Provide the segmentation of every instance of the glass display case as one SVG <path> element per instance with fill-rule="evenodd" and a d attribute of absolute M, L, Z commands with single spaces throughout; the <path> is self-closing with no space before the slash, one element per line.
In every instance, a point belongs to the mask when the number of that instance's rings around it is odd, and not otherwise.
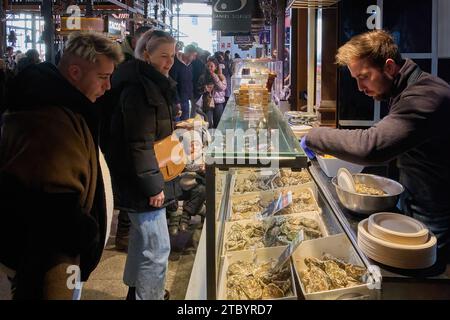
<path fill-rule="evenodd" d="M 283 65 L 282 61 L 278 61 L 267 59 L 241 59 L 236 62 L 234 74 L 232 78 L 232 91 L 238 89 L 241 84 L 255 83 L 259 84 L 263 84 L 269 88 L 269 92 L 275 97 L 279 97 L 283 88 L 283 81 L 282 77 L 283 71 Z"/>
<path fill-rule="evenodd" d="M 238 106 L 230 99 L 207 153 L 206 184 L 216 186 L 216 192 L 207 192 L 206 247 L 207 299 L 299 299 L 377 298 L 381 281 L 370 272 L 370 264 L 354 245 L 318 188 L 307 169 L 307 159 L 297 140 L 277 107 L 272 103 L 265 109 L 249 109 Z M 335 266 L 341 276 L 349 277 L 338 265 L 342 259 L 347 266 L 364 271 L 364 276 L 359 275 L 355 283 L 319 289 L 305 279 L 314 277 L 314 267 L 309 263 L 311 259 L 318 262 L 333 259 L 337 262 L 322 262 Z M 298 235 L 303 230 L 304 239 L 294 252 L 291 258 L 281 266 L 276 266 L 276 262 Z M 279 210 L 273 210 L 273 204 L 279 205 L 281 198 L 288 194 L 292 196 L 292 203 Z M 337 282 L 351 280 L 336 278 Z"/>

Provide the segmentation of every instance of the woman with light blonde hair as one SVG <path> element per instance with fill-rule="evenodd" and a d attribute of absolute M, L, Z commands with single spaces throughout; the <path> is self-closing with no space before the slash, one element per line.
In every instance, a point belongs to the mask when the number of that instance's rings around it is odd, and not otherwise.
<path fill-rule="evenodd" d="M 129 288 L 127 299 L 136 300 L 160 300 L 166 295 L 164 290 L 170 246 L 169 234 L 166 219 L 166 206 L 173 202 L 177 196 L 176 185 L 173 181 L 165 183 L 159 168 L 154 149 L 154 142 L 171 135 L 173 131 L 172 120 L 172 102 L 175 91 L 175 83 L 169 76 L 169 72 L 174 62 L 176 41 L 171 35 L 159 30 L 150 30 L 143 34 L 136 45 L 135 54 L 136 58 L 121 65 L 112 78 L 112 93 L 116 97 L 110 124 L 105 157 L 110 167 L 116 208 L 128 213 L 131 223 L 130 235 L 128 245 L 128 254 L 124 274 L 124 282 Z"/>

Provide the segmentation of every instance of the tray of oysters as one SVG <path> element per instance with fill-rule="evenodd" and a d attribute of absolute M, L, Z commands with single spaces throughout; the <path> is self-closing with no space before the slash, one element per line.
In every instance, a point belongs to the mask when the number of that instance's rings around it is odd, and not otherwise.
<path fill-rule="evenodd" d="M 282 191 L 280 190 L 271 190 L 273 191 L 261 192 L 254 194 L 249 194 L 232 196 L 231 201 L 231 205 L 229 205 L 229 220 L 234 221 L 248 219 L 255 219 L 259 213 L 263 212 L 271 203 L 277 199 Z M 317 203 L 317 190 L 313 187 L 305 187 L 294 187 L 284 188 L 283 192 L 291 191 L 293 202 L 288 206 L 276 213 L 275 215 L 281 215 L 310 212 L 321 212 L 321 211 Z"/>
<path fill-rule="evenodd" d="M 377 298 L 377 286 L 370 281 L 368 272 L 366 267 L 350 242 L 344 233 L 340 234 L 303 242 L 299 246 L 294 252 L 292 257 L 296 274 L 296 278 L 304 298 L 308 300 L 327 300 L 350 299 L 373 299 Z"/>
<path fill-rule="evenodd" d="M 312 184 L 312 180 L 310 175 L 305 168 L 300 171 L 293 171 L 290 169 L 244 169 L 235 171 L 232 178 L 231 185 L 232 191 L 234 195 L 252 193 L 293 186 L 300 186 L 306 184 Z"/>
<path fill-rule="evenodd" d="M 319 214 L 315 212 L 305 214 L 301 213 L 288 215 L 275 216 L 260 220 L 257 219 L 226 222 L 225 227 L 225 232 L 223 253 L 232 251 L 249 250 L 258 248 L 284 246 L 289 245 L 292 240 L 296 237 L 300 230 L 304 230 L 305 241 L 328 236 L 327 230 Z"/>
<path fill-rule="evenodd" d="M 275 270 L 275 266 L 278 258 L 282 254 L 286 247 L 276 247 L 228 253 L 224 258 L 220 276 L 218 295 L 218 299 L 223 300 L 269 300 L 267 299 L 293 300 L 297 300 L 297 291 L 295 286 L 294 271 L 291 260 L 287 261 L 281 268 Z"/>

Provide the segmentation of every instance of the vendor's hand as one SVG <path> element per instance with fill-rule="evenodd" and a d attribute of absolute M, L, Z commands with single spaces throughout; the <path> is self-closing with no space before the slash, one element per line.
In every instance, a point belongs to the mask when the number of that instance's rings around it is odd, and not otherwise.
<path fill-rule="evenodd" d="M 301 141 L 300 144 L 300 145 L 303 149 L 305 153 L 310 160 L 314 159 L 316 157 L 314 152 L 309 148 L 306 145 L 306 136 L 304 136 Z"/>
<path fill-rule="evenodd" d="M 161 207 L 164 203 L 165 196 L 163 191 L 160 192 L 160 193 L 154 196 L 149 198 L 149 205 L 153 207 L 157 208 Z"/>

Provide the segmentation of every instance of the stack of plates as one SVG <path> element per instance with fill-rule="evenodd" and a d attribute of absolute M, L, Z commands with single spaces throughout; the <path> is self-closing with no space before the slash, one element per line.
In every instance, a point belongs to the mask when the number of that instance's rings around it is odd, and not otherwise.
<path fill-rule="evenodd" d="M 369 219 L 362 220 L 358 226 L 358 244 L 365 254 L 372 259 L 385 265 L 405 269 L 421 269 L 431 267 L 436 261 L 436 255 L 437 241 L 435 236 L 429 233 L 428 229 L 419 221 L 403 215 L 392 213 L 380 213 L 372 215 Z"/>

